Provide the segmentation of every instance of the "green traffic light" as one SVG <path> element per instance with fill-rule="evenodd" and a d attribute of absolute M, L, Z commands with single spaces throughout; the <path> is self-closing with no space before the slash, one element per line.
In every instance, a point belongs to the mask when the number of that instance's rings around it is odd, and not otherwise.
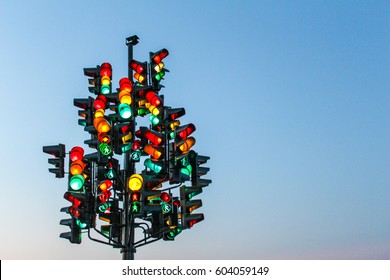
<path fill-rule="evenodd" d="M 163 167 L 162 165 L 157 163 L 158 162 L 154 162 L 149 158 L 147 158 L 144 162 L 144 166 L 148 168 L 154 172 L 156 173 L 160 173 L 162 171 Z"/>
<path fill-rule="evenodd" d="M 112 150 L 110 146 L 106 143 L 102 143 L 99 145 L 99 149 L 101 153 L 105 156 L 107 156 L 111 154 L 112 152 Z"/>
<path fill-rule="evenodd" d="M 125 103 L 123 103 L 118 106 L 118 111 L 121 118 L 125 119 L 129 119 L 131 117 L 132 113 L 131 109 L 129 105 Z"/>
<path fill-rule="evenodd" d="M 87 228 L 87 224 L 80 221 L 81 220 L 76 220 L 76 224 L 82 229 L 83 229 Z"/>
<path fill-rule="evenodd" d="M 136 214 L 140 213 L 140 202 L 136 201 L 134 201 L 131 203 L 131 207 L 130 210 L 132 214 Z"/>
<path fill-rule="evenodd" d="M 162 71 L 160 72 L 155 75 L 155 79 L 158 81 L 159 81 L 164 77 L 165 73 L 166 72 Z"/>
<path fill-rule="evenodd" d="M 161 118 L 157 116 L 153 115 L 150 116 L 150 121 L 153 126 L 156 126 L 160 124 L 161 122 Z"/>
<path fill-rule="evenodd" d="M 70 188 L 75 191 L 78 191 L 83 187 L 84 183 L 85 180 L 83 176 L 79 174 L 78 174 L 71 177 L 69 183 Z"/>

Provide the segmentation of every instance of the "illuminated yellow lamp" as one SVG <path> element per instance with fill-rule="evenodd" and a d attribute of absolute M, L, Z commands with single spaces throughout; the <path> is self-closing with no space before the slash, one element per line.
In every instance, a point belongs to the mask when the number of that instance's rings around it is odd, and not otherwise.
<path fill-rule="evenodd" d="M 94 118 L 104 117 L 105 111 L 104 109 L 97 109 L 94 114 Z"/>
<path fill-rule="evenodd" d="M 143 182 L 143 177 L 139 174 L 135 174 L 131 175 L 128 181 L 128 186 L 131 191 L 138 191 L 142 188 Z"/>
<path fill-rule="evenodd" d="M 154 66 L 154 69 L 156 72 L 160 72 L 163 68 L 165 66 L 163 62 L 161 62 L 157 64 Z"/>
<path fill-rule="evenodd" d="M 125 90 L 123 90 L 119 92 L 118 97 L 120 103 L 122 104 L 124 103 L 130 105 L 132 101 L 132 99 L 129 91 Z"/>
<path fill-rule="evenodd" d="M 174 130 L 176 126 L 180 126 L 180 122 L 181 121 L 177 120 L 173 122 L 169 125 L 172 131 L 173 130 Z"/>
<path fill-rule="evenodd" d="M 131 132 L 127 134 L 120 139 L 122 139 L 122 143 L 125 144 L 129 144 L 130 140 L 132 139 L 132 135 Z"/>
<path fill-rule="evenodd" d="M 146 99 L 143 99 L 138 101 L 138 107 L 140 108 L 142 108 L 147 107 L 145 106 L 151 103 L 148 103 Z"/>
<path fill-rule="evenodd" d="M 104 86 L 102 85 L 106 86 L 110 85 L 110 77 L 108 76 L 103 76 L 101 79 L 101 85 Z"/>
<path fill-rule="evenodd" d="M 138 73 L 136 73 L 135 72 L 134 77 L 139 83 L 143 83 L 145 79 L 146 78 L 142 75 Z"/>
<path fill-rule="evenodd" d="M 144 151 L 155 159 L 159 159 L 162 155 L 162 154 L 161 150 L 154 147 L 150 144 L 147 144 L 146 146 L 145 144 Z"/>
<path fill-rule="evenodd" d="M 110 125 L 104 117 L 97 117 L 99 118 L 95 118 L 93 121 L 94 126 L 98 132 L 99 133 L 105 133 L 109 131 L 110 131 L 111 127 Z"/>
<path fill-rule="evenodd" d="M 72 162 L 70 166 L 70 170 L 69 170 L 72 175 L 78 175 L 82 174 L 86 165 L 82 160 L 77 160 L 73 162 Z"/>
<path fill-rule="evenodd" d="M 161 115 L 160 114 L 160 109 L 157 107 L 153 105 L 150 105 L 148 108 L 151 113 L 155 116 Z"/>
<path fill-rule="evenodd" d="M 182 153 L 186 153 L 189 152 L 190 149 L 194 146 L 196 141 L 194 137 L 191 137 L 187 138 L 180 146 L 179 144 L 179 148 Z"/>

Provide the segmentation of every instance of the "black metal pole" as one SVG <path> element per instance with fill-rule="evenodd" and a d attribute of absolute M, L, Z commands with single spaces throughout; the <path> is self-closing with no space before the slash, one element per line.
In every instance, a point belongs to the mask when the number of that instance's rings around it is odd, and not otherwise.
<path fill-rule="evenodd" d="M 134 216 L 128 214 L 130 213 L 129 208 L 130 194 L 127 187 L 125 185 L 123 209 L 124 208 L 123 214 L 124 228 L 122 228 L 122 238 L 124 247 L 122 251 L 122 260 L 134 260 L 134 255 L 135 251 L 134 244 L 134 236 L 135 232 L 134 227 Z M 126 38 L 126 44 L 128 47 L 128 77 L 133 84 L 132 74 L 132 70 L 130 67 L 130 62 L 133 58 L 133 46 L 137 44 L 139 39 L 138 36 L 135 35 L 130 37 Z M 127 180 L 131 175 L 135 173 L 135 164 L 130 159 L 130 153 L 126 152 L 124 156 L 124 181 L 127 185 Z M 131 132 L 134 138 L 135 128 L 135 117 L 133 117 Z M 131 106 L 134 113 L 134 101 Z M 132 95 L 135 89 L 133 87 Z"/>

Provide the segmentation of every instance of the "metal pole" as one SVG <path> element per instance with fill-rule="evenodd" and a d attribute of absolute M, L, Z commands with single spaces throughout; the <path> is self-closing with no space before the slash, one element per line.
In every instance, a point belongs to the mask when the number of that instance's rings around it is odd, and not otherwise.
<path fill-rule="evenodd" d="M 124 228 L 122 228 L 122 238 L 124 247 L 122 251 L 122 260 L 134 260 L 134 255 L 135 251 L 134 244 L 134 236 L 135 232 L 134 227 L 134 216 L 129 214 L 129 208 L 130 194 L 128 190 L 127 186 L 125 186 L 124 203 L 124 210 L 123 214 Z M 128 77 L 132 83 L 133 82 L 132 75 L 132 70 L 130 67 L 130 62 L 133 58 L 133 46 L 137 44 L 139 39 L 138 36 L 135 35 L 130 37 L 126 38 L 126 44 L 128 47 Z M 124 156 L 124 182 L 127 182 L 127 180 L 131 175 L 135 173 L 135 165 L 130 159 L 130 153 L 126 152 Z M 131 132 L 134 138 L 135 128 L 135 119 L 130 123 L 132 123 Z M 134 112 L 134 101 L 132 104 L 132 109 Z M 132 96 L 135 89 L 133 86 Z"/>

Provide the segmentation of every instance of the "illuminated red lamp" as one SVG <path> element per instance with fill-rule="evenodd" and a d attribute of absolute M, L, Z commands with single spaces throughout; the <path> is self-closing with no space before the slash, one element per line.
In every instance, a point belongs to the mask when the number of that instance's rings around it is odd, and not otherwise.
<path fill-rule="evenodd" d="M 141 200 L 140 199 L 140 192 L 136 191 L 132 191 L 134 192 L 131 192 L 130 201 L 132 202 Z"/>
<path fill-rule="evenodd" d="M 181 206 L 179 201 L 177 200 L 176 199 L 173 203 L 174 206 L 176 207 L 180 207 Z"/>
<path fill-rule="evenodd" d="M 129 64 L 132 70 L 134 70 L 136 73 L 141 74 L 143 71 L 144 73 L 145 68 L 143 67 L 142 63 L 138 62 L 134 60 L 131 60 Z"/>
<path fill-rule="evenodd" d="M 167 49 L 161 49 L 161 50 L 155 53 L 152 58 L 154 62 L 158 64 L 159 63 L 166 57 L 170 54 L 169 53 Z"/>
<path fill-rule="evenodd" d="M 107 101 L 105 96 L 103 95 L 99 95 L 94 102 L 93 106 L 96 110 L 101 109 L 105 109 L 106 105 L 106 101 Z"/>
<path fill-rule="evenodd" d="M 84 151 L 82 147 L 76 146 L 72 148 L 69 155 L 71 161 L 73 162 L 78 160 L 82 160 L 84 155 Z"/>
<path fill-rule="evenodd" d="M 168 203 L 171 201 L 171 196 L 166 192 L 161 192 L 160 196 L 161 200 L 162 201 Z"/>
<path fill-rule="evenodd" d="M 134 140 L 132 144 L 132 145 L 131 149 L 134 151 L 142 149 L 141 148 L 141 141 L 139 140 Z"/>
<path fill-rule="evenodd" d="M 196 130 L 196 128 L 194 124 L 190 123 L 190 124 L 178 127 L 176 127 L 176 138 L 179 139 L 183 140 L 185 139 Z"/>
<path fill-rule="evenodd" d="M 144 135 L 152 144 L 156 146 L 160 145 L 163 141 L 163 139 L 162 134 L 149 130 L 147 131 L 146 131 Z"/>
<path fill-rule="evenodd" d="M 112 75 L 112 68 L 110 63 L 105 62 L 105 63 L 102 64 L 100 68 L 100 75 L 103 76 L 107 76 L 111 77 Z"/>
<path fill-rule="evenodd" d="M 107 191 L 108 189 L 112 187 L 113 184 L 111 180 L 105 180 L 99 185 L 99 189 L 103 191 Z"/>
<path fill-rule="evenodd" d="M 72 203 L 73 206 L 77 207 L 81 205 L 81 200 L 80 200 L 76 198 L 69 192 L 65 192 L 64 197 L 67 200 Z"/>
<path fill-rule="evenodd" d="M 150 91 L 146 94 L 146 98 L 148 102 L 152 105 L 156 106 L 160 106 L 162 102 L 161 98 L 154 92 L 152 91 Z"/>
<path fill-rule="evenodd" d="M 119 83 L 121 92 L 123 90 L 127 90 L 125 91 L 131 92 L 132 90 L 132 85 L 131 81 L 127 78 L 126 77 L 121 79 L 120 79 Z"/>

